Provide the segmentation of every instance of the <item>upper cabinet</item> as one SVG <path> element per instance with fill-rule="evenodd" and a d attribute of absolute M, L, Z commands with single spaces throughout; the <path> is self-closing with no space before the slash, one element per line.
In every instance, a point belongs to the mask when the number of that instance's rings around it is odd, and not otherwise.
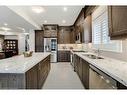
<path fill-rule="evenodd" d="M 91 43 L 92 41 L 92 26 L 91 28 L 92 25 L 91 14 L 94 10 L 96 7 L 97 6 L 85 6 L 81 11 L 77 19 L 74 24 L 75 26 L 75 34 L 76 38 L 75 36 L 76 40 L 77 43 L 77 39 L 78 41 L 78 43 Z"/>
<path fill-rule="evenodd" d="M 57 37 L 58 29 L 58 25 L 52 24 L 50 25 L 46 24 L 48 25 L 43 25 L 44 31 L 44 37 Z"/>
<path fill-rule="evenodd" d="M 84 32 L 83 30 L 84 34 L 83 36 L 85 37 L 83 37 L 84 39 L 83 38 L 84 43 L 91 43 L 92 41 L 92 28 L 91 30 L 92 26 L 91 28 L 92 23 L 91 19 L 91 15 L 89 15 L 85 18 L 84 23 Z"/>
<path fill-rule="evenodd" d="M 42 30 L 35 30 L 35 52 L 43 52 L 44 50 L 44 36 L 43 38 L 44 35 L 44 31 Z"/>
<path fill-rule="evenodd" d="M 83 8 L 80 13 L 74 24 L 75 28 L 75 42 L 78 43 L 82 43 L 83 41 L 83 37 L 84 39 L 83 35 L 84 27 L 83 23 L 84 25 L 84 8 Z"/>
<path fill-rule="evenodd" d="M 74 36 L 73 27 L 71 26 L 59 26 L 58 37 L 58 44 L 67 44 L 74 43 Z"/>
<path fill-rule="evenodd" d="M 109 22 L 109 30 L 110 38 L 113 39 L 119 39 L 127 37 L 127 17 L 126 19 L 127 15 L 127 6 L 109 6 L 108 8 Z"/>

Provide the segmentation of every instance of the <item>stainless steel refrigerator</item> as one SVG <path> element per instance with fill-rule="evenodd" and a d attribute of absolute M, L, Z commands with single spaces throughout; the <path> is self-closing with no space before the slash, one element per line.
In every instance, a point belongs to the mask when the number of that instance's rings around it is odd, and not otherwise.
<path fill-rule="evenodd" d="M 51 52 L 51 62 L 57 62 L 57 38 L 44 38 L 44 52 Z"/>

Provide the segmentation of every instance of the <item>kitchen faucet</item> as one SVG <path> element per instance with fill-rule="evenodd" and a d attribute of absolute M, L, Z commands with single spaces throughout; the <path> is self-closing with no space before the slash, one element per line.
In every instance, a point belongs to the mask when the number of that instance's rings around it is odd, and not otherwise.
<path fill-rule="evenodd" d="M 100 55 L 100 51 L 99 47 L 96 51 L 95 49 L 95 53 L 97 53 L 98 58 Z"/>

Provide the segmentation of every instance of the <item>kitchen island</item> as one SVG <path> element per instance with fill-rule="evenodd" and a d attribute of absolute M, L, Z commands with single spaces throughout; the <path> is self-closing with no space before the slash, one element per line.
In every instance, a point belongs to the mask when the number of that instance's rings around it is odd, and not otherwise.
<path fill-rule="evenodd" d="M 0 60 L 0 89 L 38 89 L 42 88 L 43 85 L 48 74 L 50 70 L 50 53 L 32 53 L 34 54 L 30 57 L 24 57 L 24 55 L 15 56 L 7 59 L 4 59 Z"/>

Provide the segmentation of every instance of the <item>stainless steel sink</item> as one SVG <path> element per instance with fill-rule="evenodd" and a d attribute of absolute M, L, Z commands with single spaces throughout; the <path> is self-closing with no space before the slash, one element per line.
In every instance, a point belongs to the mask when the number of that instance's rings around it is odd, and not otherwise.
<path fill-rule="evenodd" d="M 83 56 L 87 56 L 88 58 L 95 59 L 105 59 L 103 58 L 95 55 L 89 54 L 82 54 Z"/>

